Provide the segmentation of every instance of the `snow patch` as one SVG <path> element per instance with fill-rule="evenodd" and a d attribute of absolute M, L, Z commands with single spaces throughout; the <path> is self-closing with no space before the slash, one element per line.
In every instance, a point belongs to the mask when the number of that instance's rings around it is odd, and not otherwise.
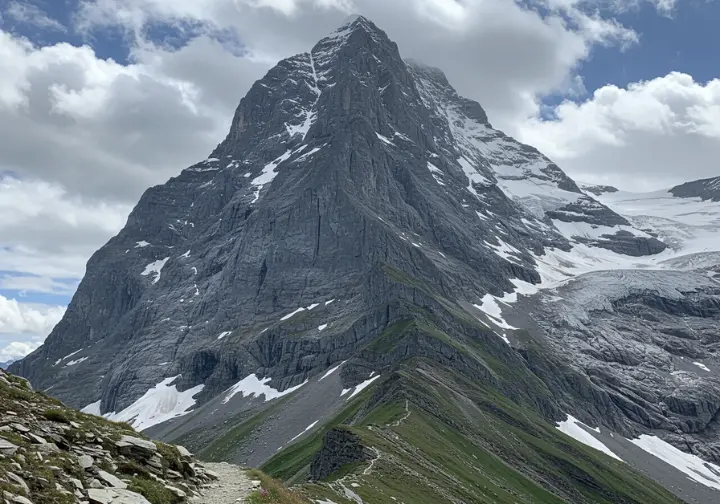
<path fill-rule="evenodd" d="M 318 330 L 321 332 L 327 328 L 328 326 L 328 324 L 323 324 L 319 326 L 318 325 Z"/>
<path fill-rule="evenodd" d="M 687 475 L 693 480 L 706 486 L 720 490 L 720 466 L 707 462 L 697 456 L 682 451 L 655 436 L 642 435 L 637 439 L 629 441 L 647 452 L 664 461 Z"/>
<path fill-rule="evenodd" d="M 474 306 L 484 312 L 495 324 L 504 329 L 517 329 L 517 328 L 508 324 L 502 316 L 502 311 L 497 302 L 498 298 L 490 294 L 486 294 L 482 299 L 482 304 L 480 305 L 474 304 Z M 502 336 L 506 343 L 510 344 L 509 340 L 504 336 Z"/>
<path fill-rule="evenodd" d="M 232 331 L 224 331 L 216 338 L 219 340 L 221 340 L 232 333 Z"/>
<path fill-rule="evenodd" d="M 380 378 L 380 374 L 372 377 L 368 379 L 354 387 L 354 388 L 354 390 L 347 399 L 348 401 L 361 392 L 379 378 Z M 349 389 L 344 389 L 341 394 L 342 397 L 353 389 L 353 387 Z"/>
<path fill-rule="evenodd" d="M 141 275 L 146 276 L 151 274 L 155 274 L 155 277 L 152 282 L 154 285 L 158 282 L 161 276 L 161 272 L 163 268 L 169 259 L 169 257 L 163 258 L 165 259 L 155 261 L 147 265 Z"/>
<path fill-rule="evenodd" d="M 307 148 L 306 144 L 293 151 L 288 149 L 285 153 L 269 163 L 264 167 L 260 175 L 255 178 L 251 181 L 251 185 L 255 187 L 255 196 L 252 203 L 258 201 L 260 192 L 264 186 L 272 182 L 277 175 L 276 168 L 282 163 L 288 159 L 294 154 L 299 152 Z"/>
<path fill-rule="evenodd" d="M 81 349 L 75 351 L 55 361 L 54 366 L 56 366 L 63 361 L 75 355 L 83 350 L 85 348 L 81 348 Z"/>
<path fill-rule="evenodd" d="M 270 377 L 259 379 L 255 374 L 251 374 L 228 389 L 226 397 L 223 400 L 223 404 L 227 404 L 235 395 L 239 394 L 243 397 L 256 397 L 265 396 L 265 402 L 287 395 L 297 390 L 307 383 L 307 380 L 299 385 L 287 389 L 281 392 L 266 384 L 273 379 Z"/>
<path fill-rule="evenodd" d="M 384 136 L 379 133 L 376 132 L 376 136 L 383 142 L 389 145 L 395 146 L 395 145 L 391 140 Z"/>
<path fill-rule="evenodd" d="M 430 162 L 428 160 L 427 164 L 429 171 L 430 169 L 431 174 L 436 182 L 440 185 L 444 186 L 447 185 L 443 182 L 442 177 L 445 174 L 439 168 Z"/>
<path fill-rule="evenodd" d="M 308 311 L 312 310 L 317 307 L 320 306 L 320 303 L 314 303 L 306 307 L 301 307 L 290 313 L 286 315 L 281 318 L 281 322 L 287 320 L 300 313 L 307 310 Z M 326 305 L 330 304 L 333 300 L 329 301 L 324 304 Z"/>
<path fill-rule="evenodd" d="M 281 321 L 283 321 L 287 320 L 291 318 L 295 315 L 304 311 L 305 311 L 305 308 L 301 307 L 290 313 L 286 315 L 281 318 Z"/>
<path fill-rule="evenodd" d="M 307 427 L 300 433 L 294 437 L 288 442 L 291 443 L 300 437 L 304 434 L 312 429 L 316 426 L 319 421 L 315 421 Z"/>
<path fill-rule="evenodd" d="M 152 245 L 146 241 L 137 241 L 135 247 L 133 248 L 142 248 Z"/>
<path fill-rule="evenodd" d="M 586 425 L 569 414 L 567 420 L 559 423 L 556 428 L 567 435 L 580 442 L 604 453 L 615 459 L 622 461 L 622 460 L 601 442 L 581 427 Z M 592 429 L 597 431 L 598 433 L 600 429 Z"/>
<path fill-rule="evenodd" d="M 101 416 L 101 400 L 96 401 L 96 402 L 89 404 L 81 409 L 80 411 L 84 413 L 91 414 L 97 416 Z"/>
<path fill-rule="evenodd" d="M 327 377 L 332 374 L 336 371 L 347 361 L 344 361 L 342 362 L 336 366 L 328 370 L 318 381 L 321 381 Z"/>
<path fill-rule="evenodd" d="M 511 254 L 520 254 L 520 251 L 516 248 L 508 244 L 501 239 L 496 237 L 500 245 L 496 245 L 485 242 L 485 244 L 493 249 L 495 254 L 509 261 L 517 264 L 521 264 L 520 260 Z"/>
<path fill-rule="evenodd" d="M 490 182 L 487 178 L 480 174 L 465 157 L 461 157 L 457 160 L 463 170 L 469 181 L 467 189 L 474 195 L 479 198 L 479 195 L 475 189 L 474 184 L 488 185 Z"/>
<path fill-rule="evenodd" d="M 705 364 L 698 362 L 693 362 L 694 365 L 698 367 L 707 372 L 711 372 L 711 371 Z"/>
<path fill-rule="evenodd" d="M 181 375 L 177 375 L 163 380 L 158 384 L 150 389 L 140 398 L 127 408 L 118 413 L 106 413 L 103 417 L 116 422 L 129 422 L 136 430 L 141 431 L 153 426 L 171 419 L 186 415 L 197 402 L 192 398 L 203 390 L 205 385 L 201 384 L 182 392 L 177 390 L 177 386 L 172 384 Z"/>
<path fill-rule="evenodd" d="M 89 358 L 87 357 L 82 357 L 82 358 L 75 360 L 70 361 L 67 363 L 66 363 L 65 367 L 69 367 L 83 362 L 87 360 Z"/>

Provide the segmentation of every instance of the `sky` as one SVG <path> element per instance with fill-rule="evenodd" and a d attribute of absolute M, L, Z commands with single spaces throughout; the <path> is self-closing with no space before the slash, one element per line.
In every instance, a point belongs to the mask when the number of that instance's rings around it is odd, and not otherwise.
<path fill-rule="evenodd" d="M 130 211 L 146 188 L 158 184 L 205 157 L 225 136 L 236 105 L 252 84 L 280 59 L 307 50 L 354 12 L 369 17 L 399 45 L 402 55 L 442 68 L 461 94 L 481 102 L 494 126 L 540 149 L 577 181 L 611 184 L 632 191 L 659 190 L 689 180 L 720 175 L 720 68 L 717 63 L 720 32 L 713 27 L 720 14 L 720 0 L 323 0 L 0 0 L 0 361 L 21 357 L 38 346 L 61 318 L 92 254 L 123 226 Z"/>

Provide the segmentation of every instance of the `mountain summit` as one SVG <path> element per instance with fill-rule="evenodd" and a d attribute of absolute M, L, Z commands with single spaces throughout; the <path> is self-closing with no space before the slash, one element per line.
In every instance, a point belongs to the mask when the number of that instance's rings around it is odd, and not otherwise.
<path fill-rule="evenodd" d="M 307 52 L 284 60 L 253 85 L 236 109 L 228 135 L 207 158 L 144 194 L 121 232 L 90 258 L 85 276 L 63 318 L 41 348 L 10 368 L 44 390 L 87 412 L 126 422 L 164 439 L 180 440 L 208 458 L 264 465 L 269 472 L 292 482 L 332 479 L 325 490 L 347 496 L 350 473 L 335 481 L 330 476 L 367 463 L 351 479 L 370 502 L 390 502 L 398 487 L 439 501 L 494 502 L 492 492 L 526 503 L 542 493 L 541 502 L 676 502 L 675 498 L 613 458 L 646 470 L 650 450 L 628 441 L 654 429 L 695 455 L 681 453 L 703 468 L 703 459 L 720 461 L 718 445 L 702 441 L 716 428 L 720 406 L 720 382 L 689 367 L 674 375 L 681 356 L 703 363 L 714 344 L 707 320 L 718 321 L 720 284 L 709 273 L 720 261 L 681 274 L 665 263 L 676 255 L 649 226 L 640 226 L 586 193 L 551 160 L 493 128 L 480 104 L 457 95 L 441 70 L 401 59 L 397 45 L 365 17 L 354 17 Z M 682 468 L 664 467 L 651 475 L 678 495 L 696 498 L 716 495 L 706 481 L 689 480 Z M 463 468 L 451 466 L 423 438 L 451 448 Z M 609 455 L 572 442 L 561 430 Z M 427 474 L 427 467 L 442 469 L 442 482 Z M 720 484 L 717 474 L 706 468 L 703 477 Z M 416 474 L 397 487 L 398 474 Z M 594 431 L 570 414 L 604 429 Z"/>

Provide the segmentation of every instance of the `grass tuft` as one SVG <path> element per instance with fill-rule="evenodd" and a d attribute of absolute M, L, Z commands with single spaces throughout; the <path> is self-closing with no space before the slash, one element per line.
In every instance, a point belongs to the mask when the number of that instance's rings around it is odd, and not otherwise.
<path fill-rule="evenodd" d="M 43 412 L 43 416 L 48 420 L 58 422 L 69 424 L 71 420 L 69 416 L 66 411 L 59 409 L 48 409 Z"/>
<path fill-rule="evenodd" d="M 165 486 L 157 481 L 140 477 L 133 477 L 128 485 L 128 489 L 142 495 L 152 504 L 179 504 L 183 500 L 171 491 L 165 488 Z"/>
<path fill-rule="evenodd" d="M 261 483 L 260 488 L 253 491 L 246 499 L 246 504 L 311 504 L 309 500 L 297 493 L 293 492 L 287 488 L 280 482 L 270 477 L 258 470 L 252 470 L 248 472 L 248 477 L 253 480 L 259 480 Z"/>

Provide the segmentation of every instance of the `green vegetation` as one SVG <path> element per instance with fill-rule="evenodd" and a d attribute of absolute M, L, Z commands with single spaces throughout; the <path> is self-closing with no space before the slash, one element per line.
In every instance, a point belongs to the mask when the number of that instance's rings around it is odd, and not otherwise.
<path fill-rule="evenodd" d="M 69 424 L 71 420 L 70 419 L 68 414 L 65 410 L 59 409 L 48 409 L 43 412 L 43 416 L 48 420 L 53 421 Z"/>
<path fill-rule="evenodd" d="M 423 504 L 460 501 L 493 504 L 559 504 L 569 502 L 580 504 L 667 504 L 681 502 L 659 486 L 623 464 L 566 436 L 529 409 L 518 405 L 492 388 L 473 381 L 454 370 L 425 359 L 416 358 L 406 362 L 391 378 L 394 382 L 388 396 L 376 406 L 369 407 L 370 389 L 363 392 L 321 430 L 275 455 L 262 468 L 270 475 L 295 484 L 308 480 L 310 462 L 321 447 L 324 434 L 333 426 L 343 425 L 361 438 L 362 444 L 377 454 L 372 463 L 356 463 L 343 467 L 324 482 L 299 485 L 303 492 L 314 499 L 329 499 L 339 504 L 351 503 L 344 497 L 347 490 L 357 493 L 365 502 L 380 503 L 409 502 Z"/>
<path fill-rule="evenodd" d="M 287 488 L 280 482 L 257 470 L 248 471 L 248 475 L 251 479 L 260 481 L 260 487 L 252 492 L 245 501 L 248 504 L 310 504 L 309 500 L 299 494 L 292 491 Z"/>
<path fill-rule="evenodd" d="M 322 440 L 326 432 L 333 428 L 344 424 L 357 414 L 364 402 L 359 400 L 354 400 L 343 411 L 322 427 L 281 451 L 264 464 L 261 469 L 270 475 L 289 483 L 299 483 L 309 475 L 309 466 L 315 454 L 322 447 Z M 357 397 L 365 397 L 365 392 Z"/>
<path fill-rule="evenodd" d="M 72 489 L 64 488 L 71 494 L 67 495 L 61 492 L 55 485 L 60 482 L 51 468 L 55 466 L 65 469 L 68 474 L 75 475 L 79 469 L 76 463 L 64 454 L 49 453 L 45 455 L 42 461 L 35 457 L 26 457 L 20 460 L 17 456 L 0 459 L 0 473 L 7 472 L 19 472 L 15 464 L 23 462 L 23 471 L 33 473 L 33 479 L 26 479 L 30 492 L 29 496 L 19 485 L 0 483 L 0 495 L 3 490 L 14 494 L 32 498 L 32 502 L 36 504 L 72 504 L 76 502 L 76 498 L 72 494 Z M 7 431 L 0 434 L 9 434 Z"/>
<path fill-rule="evenodd" d="M 141 477 L 133 477 L 128 485 L 128 489 L 144 496 L 152 504 L 177 504 L 183 501 L 181 498 L 171 491 L 165 488 L 164 484 L 154 480 Z"/>

